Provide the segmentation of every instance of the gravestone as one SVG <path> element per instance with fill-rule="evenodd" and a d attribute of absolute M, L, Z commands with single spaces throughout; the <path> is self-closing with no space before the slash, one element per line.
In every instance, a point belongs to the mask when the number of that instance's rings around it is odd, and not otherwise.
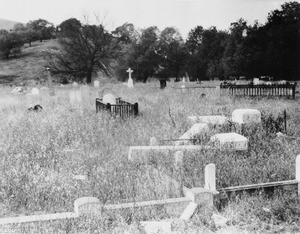
<path fill-rule="evenodd" d="M 48 82 L 49 92 L 50 96 L 55 96 L 54 86 L 52 80 L 51 73 L 49 68 L 47 68 L 47 74 Z"/>
<path fill-rule="evenodd" d="M 165 89 L 167 85 L 166 79 L 161 79 L 160 82 L 160 89 Z"/>
<path fill-rule="evenodd" d="M 38 88 L 35 87 L 31 89 L 31 94 L 34 95 L 39 95 L 39 93 L 40 93 Z"/>
<path fill-rule="evenodd" d="M 133 84 L 133 80 L 131 76 L 131 73 L 134 71 L 130 69 L 132 68 L 128 68 L 128 69 L 129 70 L 125 71 L 129 73 L 129 78 L 127 83 L 127 87 L 129 88 L 133 88 L 134 87 Z"/>
<path fill-rule="evenodd" d="M 94 81 L 94 86 L 95 88 L 99 88 L 100 86 L 100 82 L 97 80 Z"/>
<path fill-rule="evenodd" d="M 182 83 L 185 83 L 186 82 L 186 78 L 184 76 L 182 79 Z"/>
<path fill-rule="evenodd" d="M 103 97 L 102 102 L 108 104 L 106 103 L 110 103 L 112 105 L 116 104 L 116 98 L 113 94 L 109 93 L 107 95 L 106 93 Z"/>
<path fill-rule="evenodd" d="M 72 85 L 74 87 L 78 87 L 78 83 L 74 81 Z"/>
<path fill-rule="evenodd" d="M 261 115 L 260 111 L 259 111 L 255 109 L 237 109 L 232 112 L 232 118 L 231 120 L 236 123 L 241 124 L 246 124 L 257 123 L 257 124 L 261 123 Z"/>
<path fill-rule="evenodd" d="M 220 133 L 212 136 L 210 140 L 214 145 L 222 150 L 247 150 L 248 148 L 248 139 L 245 137 L 239 134 L 235 133 Z"/>

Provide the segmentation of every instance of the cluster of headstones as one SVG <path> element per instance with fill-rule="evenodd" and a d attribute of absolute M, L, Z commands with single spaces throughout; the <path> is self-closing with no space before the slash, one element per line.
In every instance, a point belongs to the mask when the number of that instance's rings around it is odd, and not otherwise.
<path fill-rule="evenodd" d="M 184 139 L 183 141 L 179 141 L 175 144 L 179 145 L 182 144 L 188 144 L 190 141 L 187 139 L 191 139 L 196 136 L 207 133 L 210 130 L 209 125 L 223 125 L 230 119 L 224 116 L 214 115 L 216 116 L 189 116 L 188 119 L 193 125 L 187 132 L 180 137 L 180 139 Z M 240 134 L 233 132 L 227 133 L 219 133 L 214 135 L 210 138 L 210 142 L 215 146 L 221 149 L 244 150 L 248 150 L 248 139 Z M 237 109 L 232 112 L 231 121 L 236 124 L 240 125 L 245 124 L 261 124 L 261 114 L 259 110 L 253 109 Z"/>

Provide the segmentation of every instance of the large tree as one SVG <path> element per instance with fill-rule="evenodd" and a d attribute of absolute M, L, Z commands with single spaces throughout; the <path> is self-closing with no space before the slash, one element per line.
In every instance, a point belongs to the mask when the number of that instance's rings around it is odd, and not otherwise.
<path fill-rule="evenodd" d="M 157 51 L 161 58 L 160 63 L 160 68 L 158 74 L 160 78 L 174 77 L 178 78 L 179 76 L 183 75 L 184 64 L 186 56 L 183 39 L 181 35 L 176 28 L 172 27 L 167 27 L 161 32 L 158 43 L 158 51 Z"/>
<path fill-rule="evenodd" d="M 75 24 L 70 24 L 69 32 L 73 33 L 64 33 L 59 36 L 58 42 L 61 50 L 59 53 L 49 54 L 48 63 L 51 70 L 54 74 L 60 74 L 76 80 L 82 80 L 86 79 L 86 83 L 91 83 L 93 74 L 99 71 L 106 73 L 107 75 L 111 75 L 109 68 L 110 61 L 117 56 L 119 49 L 119 39 L 115 37 L 110 33 L 101 25 L 81 25 Z"/>
<path fill-rule="evenodd" d="M 0 33 L 0 49 L 1 55 L 4 59 L 8 59 L 10 55 L 16 55 L 20 53 L 21 53 L 21 48 L 23 45 L 23 41 L 22 37 L 18 34 L 14 32 L 9 32 L 5 30 L 1 30 Z"/>

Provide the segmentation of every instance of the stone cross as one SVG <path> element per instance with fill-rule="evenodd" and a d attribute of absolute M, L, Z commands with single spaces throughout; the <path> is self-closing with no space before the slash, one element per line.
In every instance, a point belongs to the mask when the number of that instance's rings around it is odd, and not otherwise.
<path fill-rule="evenodd" d="M 129 79 L 133 79 L 131 77 L 131 73 L 134 71 L 130 68 L 127 69 L 129 70 L 125 71 L 129 73 Z"/>
<path fill-rule="evenodd" d="M 128 88 L 133 88 L 133 80 L 131 76 L 131 73 L 134 71 L 130 69 L 132 68 L 128 68 L 128 69 L 129 70 L 125 71 L 129 73 L 129 78 L 127 84 Z"/>

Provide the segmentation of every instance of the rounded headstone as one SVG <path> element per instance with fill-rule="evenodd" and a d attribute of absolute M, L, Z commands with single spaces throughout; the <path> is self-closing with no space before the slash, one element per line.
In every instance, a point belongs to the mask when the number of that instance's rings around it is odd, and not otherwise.
<path fill-rule="evenodd" d="M 35 87 L 31 89 L 31 94 L 34 95 L 39 95 L 39 89 Z"/>
<path fill-rule="evenodd" d="M 78 83 L 77 82 L 73 82 L 72 86 L 74 87 L 78 87 Z"/>
<path fill-rule="evenodd" d="M 105 103 L 116 104 L 116 98 L 113 94 L 109 93 L 107 95 L 106 93 L 103 97 L 103 101 L 102 99 L 103 103 Z"/>

